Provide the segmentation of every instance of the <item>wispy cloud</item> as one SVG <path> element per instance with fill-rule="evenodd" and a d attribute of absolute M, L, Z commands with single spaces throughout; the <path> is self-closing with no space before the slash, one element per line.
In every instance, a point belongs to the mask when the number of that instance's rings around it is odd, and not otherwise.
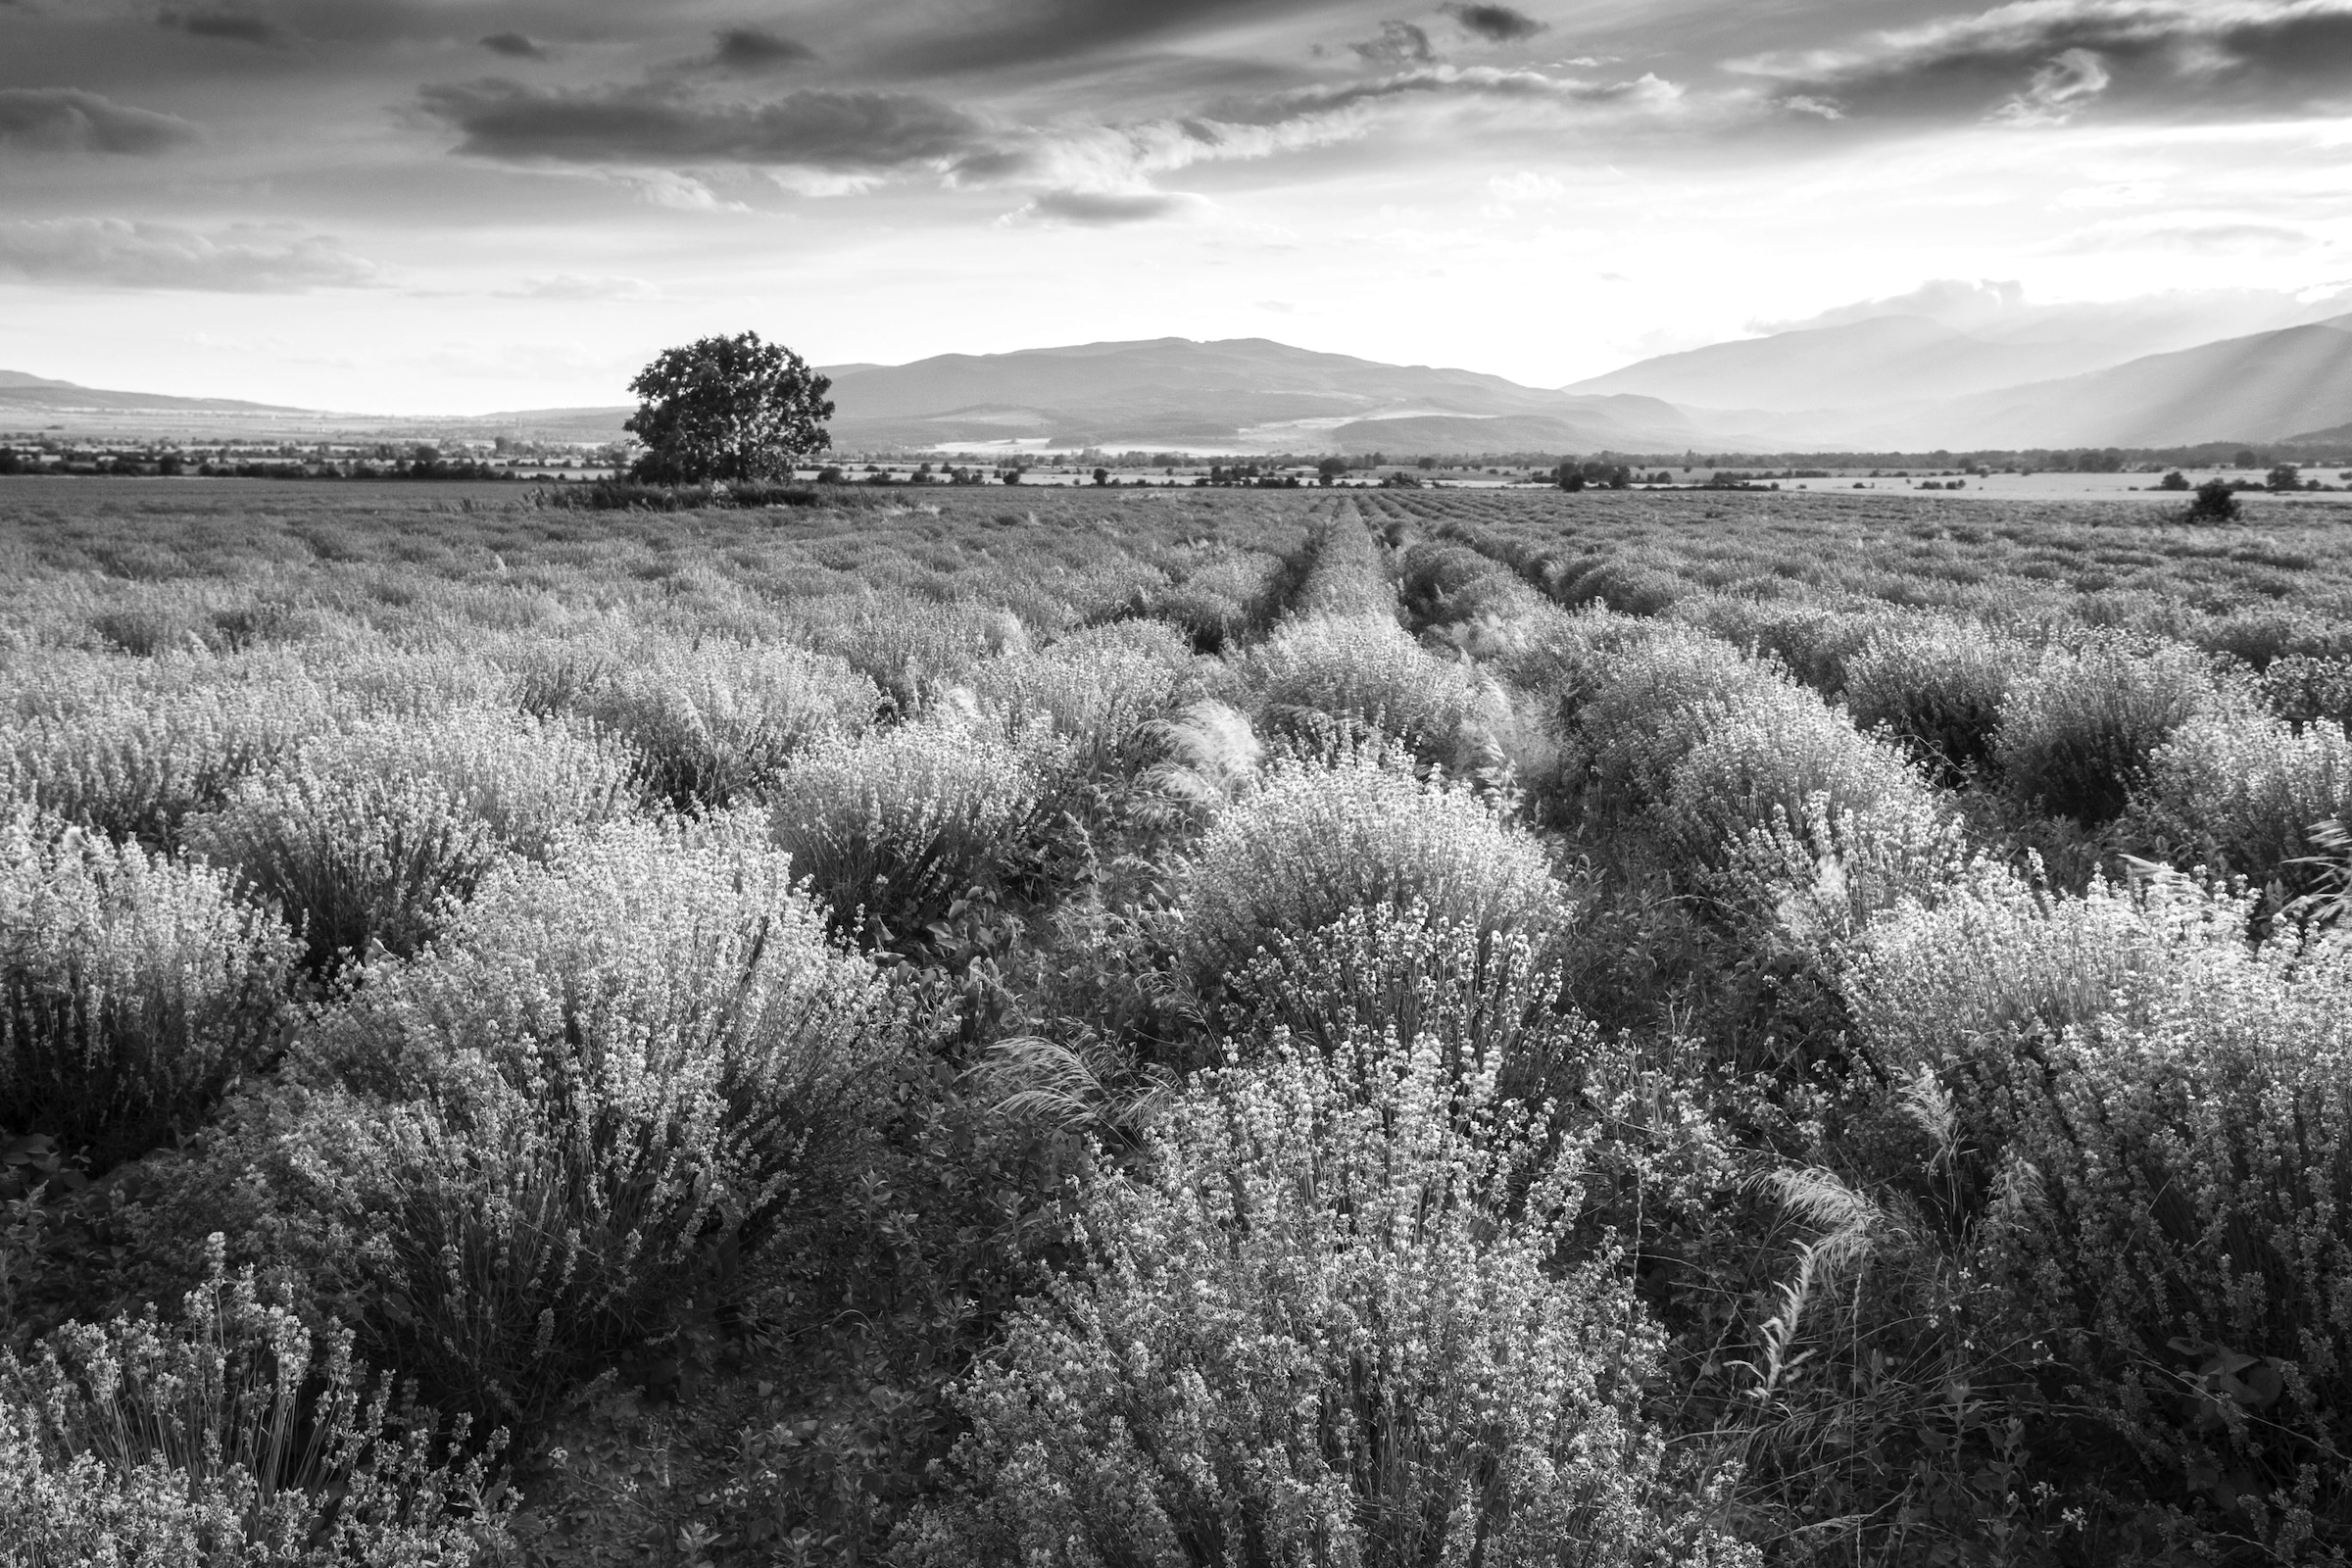
<path fill-rule="evenodd" d="M 230 293 L 288 293 L 322 287 L 364 286 L 380 281 L 379 270 L 325 237 L 240 226 L 215 236 L 172 225 L 95 218 L 78 218 L 0 223 L 0 278 L 119 288 L 176 289 Z"/>
<path fill-rule="evenodd" d="M 1043 192 L 1004 220 L 1012 223 L 1034 222 L 1095 226 L 1112 226 L 1187 217 L 1205 210 L 1208 204 L 1196 195 L 1146 190 L 1127 192 L 1059 190 Z"/>
<path fill-rule="evenodd" d="M 98 94 L 71 88 L 0 88 L 0 145 L 23 149 L 150 156 L 192 143 L 202 136 L 196 125 L 175 117 L 118 104 Z"/>
<path fill-rule="evenodd" d="M 1767 55 L 1732 63 L 1732 70 L 1767 79 L 1772 95 L 1787 107 L 1838 117 L 1932 118 L 1959 115 L 2028 125 L 2063 122 L 2099 101 L 2166 117 L 2253 111 L 2267 114 L 2352 103 L 2352 0 L 2021 0 L 1974 15 L 1878 33 L 1843 47 Z"/>

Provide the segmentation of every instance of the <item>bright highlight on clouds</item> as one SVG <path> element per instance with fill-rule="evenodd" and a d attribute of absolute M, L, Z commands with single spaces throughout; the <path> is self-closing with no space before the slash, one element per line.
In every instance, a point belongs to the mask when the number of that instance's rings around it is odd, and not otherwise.
<path fill-rule="evenodd" d="M 2352 279 L 2352 0 L 2024 0 L 2010 4 L 1564 0 L 1399 7 L 1349 0 L 987 0 L 931 8 L 817 0 L 768 14 L 698 0 L 655 8 L 622 0 L 218 0 L 0 4 L 0 366 L 86 381 L 344 407 L 448 409 L 614 402 L 634 365 L 677 338 L 752 326 L 825 361 L 889 361 L 1113 337 L 1259 335 L 1384 360 L 1453 364 L 1557 386 L 1642 356 L 1915 294 L 1924 278 L 2013 278 L 2018 310 L 2166 299 L 2227 331 L 2251 317 L 2225 300 L 2268 299 L 2266 322 Z"/>

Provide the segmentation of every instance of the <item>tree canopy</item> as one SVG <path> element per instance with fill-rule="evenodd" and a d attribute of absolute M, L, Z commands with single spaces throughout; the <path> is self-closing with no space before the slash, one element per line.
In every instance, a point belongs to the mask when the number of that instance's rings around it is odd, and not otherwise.
<path fill-rule="evenodd" d="M 731 337 L 710 337 L 664 351 L 629 384 L 641 405 L 623 426 L 648 445 L 633 470 L 636 478 L 670 483 L 763 479 L 788 475 L 797 457 L 830 446 L 824 422 L 833 416 L 836 407 L 826 395 L 832 383 L 788 347 L 763 342 L 755 331 Z"/>

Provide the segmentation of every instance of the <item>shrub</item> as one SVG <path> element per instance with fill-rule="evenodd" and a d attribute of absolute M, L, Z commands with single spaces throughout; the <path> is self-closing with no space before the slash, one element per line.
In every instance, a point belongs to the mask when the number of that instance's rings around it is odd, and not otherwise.
<path fill-rule="evenodd" d="M 1032 767 L 1003 739 L 974 727 L 935 718 L 821 747 L 791 769 L 775 792 L 769 817 L 772 838 L 832 907 L 836 924 L 881 944 L 918 942 L 975 891 L 996 892 L 1011 874 L 1033 829 L 1040 785 Z"/>
<path fill-rule="evenodd" d="M 1797 695 L 1788 679 L 1708 634 L 1674 628 L 1604 651 L 1589 676 L 1566 694 L 1577 701 L 1572 723 L 1584 737 L 1593 783 L 1602 801 L 1617 808 L 1651 808 L 1667 800 L 1675 773 L 1689 754 L 1729 715 L 1757 701 L 1785 707 Z"/>
<path fill-rule="evenodd" d="M 2237 520 L 2241 508 L 2230 482 L 2217 476 L 2196 487 L 2193 498 L 2185 514 L 2186 519 L 2195 522 L 2226 522 Z"/>
<path fill-rule="evenodd" d="M 520 1416 L 716 1295 L 827 1194 L 855 1123 L 854 1086 L 901 1042 L 904 1017 L 871 964 L 828 941 L 822 911 L 793 888 L 786 858 L 753 842 L 747 823 L 672 830 L 628 822 L 577 841 L 545 866 L 512 861 L 495 874 L 428 954 L 379 974 L 322 1023 L 293 1063 L 299 1087 L 258 1119 L 270 1150 L 253 1161 L 268 1174 L 284 1245 L 315 1274 L 336 1280 L 385 1354 L 447 1400 Z"/>
<path fill-rule="evenodd" d="M 630 743 L 642 760 L 642 778 L 650 792 L 682 808 L 727 808 L 772 786 L 794 757 L 827 736 L 859 734 L 870 722 L 881 701 L 880 689 L 839 658 L 785 646 L 672 642 L 642 646 L 585 683 L 574 710 Z"/>
<path fill-rule="evenodd" d="M 326 691 L 299 672 L 262 663 L 234 670 L 193 660 L 165 660 L 133 681 L 102 663 L 26 662 L 0 738 L 0 790 L 117 838 L 135 838 L 155 848 L 175 847 L 188 814 L 219 804 L 238 777 L 276 758 L 301 738 L 330 724 Z"/>
<path fill-rule="evenodd" d="M 1881 923 L 1859 951 L 1850 990 L 1864 1034 L 1886 1058 L 1930 1067 L 1960 1117 L 1978 1193 L 2009 1192 L 2013 1222 L 1984 1228 L 1973 1266 L 2013 1294 L 2033 1330 L 2068 1366 L 2082 1396 L 2177 1483 L 2180 1474 L 2256 1534 L 2322 1530 L 2344 1544 L 2342 1471 L 2311 1468 L 2313 1455 L 2343 1450 L 2352 1401 L 2352 1242 L 2343 1217 L 2352 1160 L 2352 936 L 2247 943 L 2248 906 L 2167 876 L 2132 892 L 2096 884 L 2084 899 L 2047 899 L 2006 879 L 1984 878 L 1965 896 Z"/>
<path fill-rule="evenodd" d="M 1640 1385 L 1656 1367 L 1657 1340 L 1605 1257 L 1556 1263 L 1581 1206 L 1575 1154 L 1548 1157 L 1517 1109 L 1496 1103 L 1492 1077 L 1456 1080 L 1436 1042 L 1358 1036 L 1337 1060 L 1292 1054 L 1196 1078 L 1153 1131 L 1149 1180 L 1099 1179 L 1087 1198 L 1090 1267 L 1025 1305 L 958 1396 L 972 1428 L 951 1462 L 956 1491 L 909 1525 L 903 1550 L 912 1564 L 1080 1564 L 1200 1561 L 1550 1564 L 1749 1561 L 1705 1521 L 1703 1502 L 1667 1484 L 1662 1445 L 1640 1422 Z"/>
<path fill-rule="evenodd" d="M 2193 651 L 2173 643 L 2146 644 L 2119 636 L 2092 637 L 2074 649 L 2047 650 L 2037 667 L 2020 676 L 2003 706 L 1992 752 L 2013 790 L 2027 802 L 2091 828 L 2120 815 L 2157 748 L 2212 698 L 2215 689 L 2204 660 Z"/>
<path fill-rule="evenodd" d="M 1786 667 L 1798 681 L 1829 698 L 1844 693 L 1850 678 L 1849 662 L 1872 635 L 1874 618 L 1865 607 L 1844 603 L 1780 602 L 1718 594 L 1679 600 L 1669 613 Z"/>
<path fill-rule="evenodd" d="M 1761 682 L 1738 707 L 1712 711 L 1710 725 L 1673 768 L 1659 811 L 1669 840 L 1691 864 L 1715 870 L 1751 831 L 1800 824 L 1816 808 L 1831 817 L 1873 809 L 1901 797 L 1924 797 L 1926 789 L 1891 746 L 1857 732 L 1843 715 L 1792 682 Z"/>
<path fill-rule="evenodd" d="M 2328 657 L 2290 655 L 2273 662 L 2263 672 L 2262 689 L 2280 717 L 2299 730 L 2312 725 L 2326 723 L 2352 730 L 2352 654 Z"/>
<path fill-rule="evenodd" d="M 999 719 L 1010 744 L 1038 756 L 1053 754 L 1058 765 L 1087 778 L 1133 762 L 1138 741 L 1149 726 L 1168 713 L 1197 683 L 1190 645 L 1177 629 L 1157 620 L 1125 620 L 1076 631 L 1041 652 L 1009 655 L 983 662 L 972 671 L 970 690 L 981 709 Z"/>
<path fill-rule="evenodd" d="M 1846 666 L 1845 699 L 1854 723 L 1865 730 L 1886 725 L 1920 761 L 1954 783 L 1987 759 L 2003 706 L 2013 685 L 2032 665 L 2035 657 L 2029 645 L 1974 621 L 1924 619 L 1877 629 Z"/>
<path fill-rule="evenodd" d="M 1466 768 L 1478 760 L 1478 742 L 1499 708 L 1498 700 L 1468 663 L 1440 659 L 1426 652 L 1388 615 L 1344 618 L 1324 616 L 1287 621 L 1251 659 L 1267 730 L 1318 750 L 1336 736 L 1351 741 L 1382 735 L 1393 737 L 1421 760 Z"/>
<path fill-rule="evenodd" d="M 295 944 L 275 915 L 249 906 L 220 872 L 89 836 L 20 808 L 0 819 L 0 1098 L 10 1130 L 47 1132 L 102 1169 L 197 1126 L 234 1079 L 267 1059 L 276 1045 Z"/>
<path fill-rule="evenodd" d="M 241 781 L 224 805 L 192 820 L 187 835 L 195 852 L 244 877 L 298 919 L 314 967 L 344 954 L 364 958 L 377 945 L 397 955 L 413 953 L 432 934 L 451 899 L 463 899 L 505 854 L 545 857 L 564 833 L 625 811 L 630 761 L 620 750 L 564 725 L 486 710 L 461 708 L 427 726 L 375 718 L 305 742 L 286 760 Z"/>
<path fill-rule="evenodd" d="M 2184 869 L 2199 865 L 2219 874 L 2246 877 L 2259 889 L 2278 880 L 2287 899 L 2315 890 L 2316 867 L 2303 863 L 2319 847 L 2312 829 L 2325 820 L 2352 814 L 2352 738 L 2330 725 L 2313 726 L 2299 734 L 2268 714 L 2214 712 L 2194 716 L 2156 751 L 2124 826 L 2130 841 L 2161 847 Z"/>
<path fill-rule="evenodd" d="M 1350 1040 L 1394 1031 L 1399 1038 L 1431 1037 L 1441 1042 L 1462 1071 L 1498 1071 L 1506 1086 L 1547 1081 L 1556 1067 L 1573 1064 L 1593 1047 L 1592 1026 L 1562 1008 L 1567 980 L 1540 935 L 1518 930 L 1496 936 L 1465 923 L 1435 922 L 1423 906 L 1383 904 L 1347 909 L 1333 924 L 1306 933 L 1273 932 L 1246 967 L 1226 978 L 1227 1024 L 1237 1038 L 1266 1041 L 1279 1034 L 1337 1056 Z"/>
<path fill-rule="evenodd" d="M 970 601 L 939 602 L 900 592 L 833 595 L 796 605 L 794 614 L 812 649 L 844 659 L 855 670 L 870 678 L 902 716 L 923 712 L 946 691 L 963 682 L 980 660 L 1028 647 L 1028 634 L 1019 618 L 1005 610 Z"/>
<path fill-rule="evenodd" d="M 395 1568 L 468 1563 L 512 1545 L 506 1526 L 514 1504 L 488 1501 L 490 1452 L 461 1461 L 468 1430 L 461 1417 L 440 1458 L 432 1418 L 392 1404 L 387 1382 L 371 1390 L 344 1332 L 315 1337 L 285 1304 L 265 1304 L 251 1275 L 226 1276 L 215 1235 L 211 1277 L 187 1296 L 184 1319 L 168 1325 L 154 1314 L 64 1329 L 43 1343 L 30 1364 L 0 1357 L 0 1555 L 12 1562 L 160 1568 L 265 1561 L 299 1568 L 360 1563 Z"/>
<path fill-rule="evenodd" d="M 1276 763 L 1258 787 L 1217 816 L 1178 876 L 1178 946 L 1182 968 L 1206 995 L 1249 964 L 1260 947 L 1282 932 L 1301 937 L 1338 924 L 1353 909 L 1378 906 L 1421 908 L 1430 924 L 1468 929 L 1484 940 L 1515 932 L 1537 937 L 1555 928 L 1569 911 L 1539 843 L 1507 822 L 1496 808 L 1455 785 L 1417 779 L 1398 755 L 1357 756 L 1330 768 L 1293 762 Z"/>

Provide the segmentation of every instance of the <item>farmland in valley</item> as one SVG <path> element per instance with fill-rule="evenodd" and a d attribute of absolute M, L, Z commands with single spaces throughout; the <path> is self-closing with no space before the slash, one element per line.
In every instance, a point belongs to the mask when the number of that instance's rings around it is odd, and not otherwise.
<path fill-rule="evenodd" d="M 2248 497 L 2239 522 L 2192 526 L 2172 507 L 1851 493 L 839 487 L 757 511 L 571 512 L 495 486 L 0 480 L 0 1514 L 54 1528 L 218 1502 L 229 1459 L 269 1476 L 286 1520 L 357 1561 L 1080 1563 L 1487 1563 L 2295 1561 L 2352 1543 L 2352 506 Z M 42 1459 L 129 1414 L 248 1446 L 106 1471 Z M 238 1376 L 350 1446 L 289 1460 L 230 1419 Z M 159 1394 L 210 1343 L 238 1346 L 218 1400 Z M 405 1382 L 414 1410 L 370 1409 L 366 1369 Z"/>

